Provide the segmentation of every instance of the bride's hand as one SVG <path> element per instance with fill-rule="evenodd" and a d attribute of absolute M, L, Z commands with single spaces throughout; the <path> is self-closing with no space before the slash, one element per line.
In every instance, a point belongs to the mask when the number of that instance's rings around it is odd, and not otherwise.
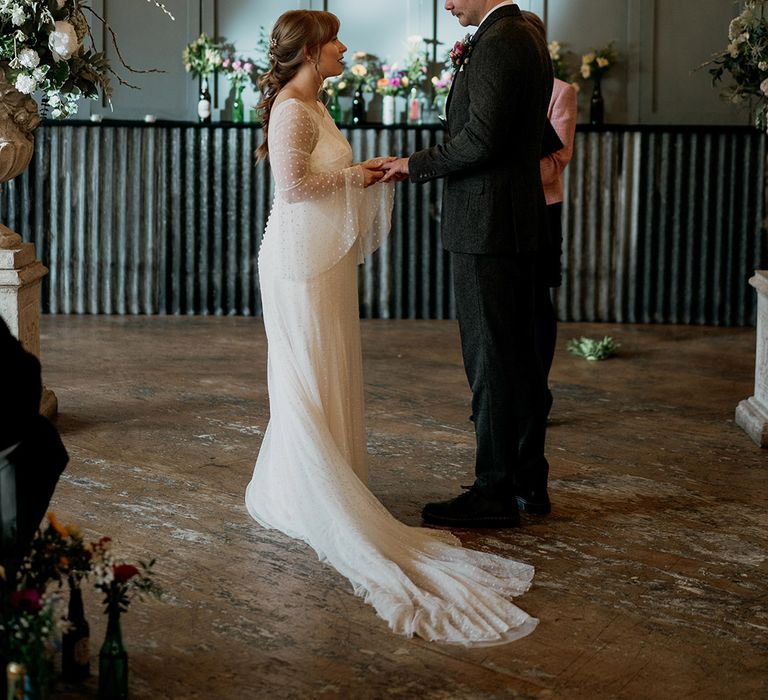
<path fill-rule="evenodd" d="M 364 180 L 363 186 L 366 188 L 380 181 L 384 175 L 384 171 L 373 168 L 364 164 L 361 164 Z"/>

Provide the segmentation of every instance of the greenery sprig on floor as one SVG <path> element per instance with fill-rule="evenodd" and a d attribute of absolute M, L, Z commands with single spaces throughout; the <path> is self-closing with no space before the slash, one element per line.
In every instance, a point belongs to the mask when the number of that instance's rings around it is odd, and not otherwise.
<path fill-rule="evenodd" d="M 583 337 L 571 339 L 567 344 L 567 350 L 572 354 L 590 361 L 598 361 L 607 359 L 618 354 L 619 345 L 611 337 L 606 336 L 601 340 L 597 340 L 582 336 Z"/>

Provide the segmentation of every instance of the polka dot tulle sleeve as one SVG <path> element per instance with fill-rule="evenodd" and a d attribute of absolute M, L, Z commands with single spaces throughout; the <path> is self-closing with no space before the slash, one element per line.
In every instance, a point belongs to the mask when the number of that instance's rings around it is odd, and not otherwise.
<path fill-rule="evenodd" d="M 269 140 L 269 161 L 275 185 L 275 199 L 268 223 L 260 256 L 287 278 L 306 279 L 328 270 L 357 244 L 359 261 L 378 247 L 390 228 L 394 186 L 378 184 L 364 189 L 362 167 L 352 165 L 352 150 L 329 116 L 296 99 L 288 99 L 274 108 L 270 119 Z"/>

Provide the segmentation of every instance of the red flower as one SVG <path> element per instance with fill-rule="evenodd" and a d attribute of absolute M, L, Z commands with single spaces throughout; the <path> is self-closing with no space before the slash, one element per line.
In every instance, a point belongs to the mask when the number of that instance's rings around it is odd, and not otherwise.
<path fill-rule="evenodd" d="M 26 590 L 15 591 L 10 594 L 10 601 L 12 606 L 16 609 L 32 613 L 40 611 L 42 607 L 42 599 L 40 594 L 37 590 L 31 589 Z"/>
<path fill-rule="evenodd" d="M 115 565 L 113 568 L 115 580 L 117 583 L 122 584 L 126 583 L 140 572 L 138 570 L 135 566 L 127 564 L 123 564 L 121 565 Z"/>

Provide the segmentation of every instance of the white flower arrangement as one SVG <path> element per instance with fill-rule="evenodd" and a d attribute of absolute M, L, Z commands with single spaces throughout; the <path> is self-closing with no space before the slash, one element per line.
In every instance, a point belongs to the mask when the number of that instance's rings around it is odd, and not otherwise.
<path fill-rule="evenodd" d="M 768 18 L 765 13 L 768 0 L 747 0 L 740 15 L 731 21 L 728 32 L 729 43 L 724 50 L 716 54 L 702 66 L 715 65 L 709 71 L 712 76 L 713 86 L 724 79 L 727 72 L 734 81 L 725 87 L 722 93 L 725 98 L 736 105 L 750 100 L 754 111 L 756 125 L 761 128 L 765 128 L 768 122 Z"/>
<path fill-rule="evenodd" d="M 77 113 L 79 99 L 83 97 L 96 99 L 101 93 L 109 99 L 112 93 L 109 74 L 115 75 L 105 54 L 87 46 L 85 42 L 90 37 L 90 29 L 84 13 L 89 12 L 100 21 L 105 22 L 82 0 L 0 0 L 0 78 L 25 95 L 39 95 L 36 99 L 45 112 L 50 107 L 50 116 L 58 120 Z M 173 20 L 173 17 L 163 4 L 152 0 L 146 0 L 153 3 Z M 123 63 L 124 67 L 133 72 L 155 72 L 151 71 L 135 71 Z M 117 76 L 121 84 L 130 85 Z"/>

